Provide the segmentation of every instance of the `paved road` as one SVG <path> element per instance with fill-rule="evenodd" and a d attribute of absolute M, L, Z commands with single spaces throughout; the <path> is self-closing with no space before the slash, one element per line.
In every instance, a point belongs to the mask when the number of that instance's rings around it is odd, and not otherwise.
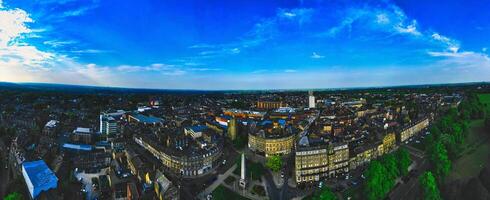
<path fill-rule="evenodd" d="M 278 188 L 275 184 L 273 179 L 273 175 L 268 171 L 266 172 L 264 176 L 266 180 L 266 185 L 269 195 L 269 199 L 274 200 L 292 199 L 292 198 L 300 196 L 304 196 L 306 193 L 305 191 L 297 188 L 290 187 L 288 183 L 289 179 L 292 178 L 293 172 L 292 172 L 294 165 L 294 160 L 292 156 L 290 156 L 287 160 L 284 169 L 283 168 L 284 173 L 284 177 L 283 184 Z"/>
<path fill-rule="evenodd" d="M 277 188 L 275 184 L 272 175 L 269 171 L 265 173 L 265 177 L 267 181 L 266 185 L 268 190 L 270 200 L 276 200 L 291 199 L 295 197 L 303 195 L 301 190 L 297 188 L 290 187 L 288 183 L 289 180 L 293 174 L 294 162 L 294 157 L 291 153 L 286 159 L 285 165 L 283 169 L 284 174 L 284 178 L 283 183 L 281 187 Z M 316 114 L 308 118 L 308 123 L 305 127 L 304 131 L 300 133 L 300 136 L 306 135 L 311 124 L 319 117 L 319 113 Z"/>
<path fill-rule="evenodd" d="M 87 200 L 90 200 L 95 198 L 99 196 L 99 191 L 95 190 L 94 192 L 94 188 L 92 186 L 92 178 L 97 178 L 101 175 L 107 175 L 109 170 L 108 168 L 103 168 L 105 169 L 101 169 L 100 172 L 96 173 L 83 173 L 85 172 L 76 173 L 75 176 L 76 176 L 78 180 L 82 179 L 82 182 L 85 188 L 87 196 Z"/>
<path fill-rule="evenodd" d="M 279 190 L 275 185 L 273 179 L 272 174 L 271 174 L 268 172 L 266 172 L 265 175 L 264 174 L 267 183 L 266 184 L 267 190 L 269 194 L 269 198 L 272 200 L 280 199 L 279 196 L 280 191 Z"/>
<path fill-rule="evenodd" d="M 412 147 L 404 145 L 406 146 L 408 151 L 413 158 L 416 163 L 415 167 L 416 171 L 414 175 L 410 179 L 407 183 L 402 183 L 392 191 L 389 195 L 390 199 L 411 200 L 415 200 L 420 198 L 420 190 L 418 178 L 420 174 L 429 169 L 430 165 L 429 163 L 421 151 Z"/>

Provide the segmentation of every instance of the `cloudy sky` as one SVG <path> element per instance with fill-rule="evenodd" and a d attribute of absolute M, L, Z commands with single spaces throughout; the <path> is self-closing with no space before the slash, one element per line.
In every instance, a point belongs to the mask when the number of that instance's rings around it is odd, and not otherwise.
<path fill-rule="evenodd" d="M 485 81 L 490 81 L 490 15 L 490 0 L 445 1 L 333 1 L 329 0 L 275 1 L 253 0 L 234 1 L 220 0 L 165 0 L 120 1 L 116 0 L 0 0 L 0 81 L 15 82 L 39 82 L 143 88 L 194 89 L 262 89 L 354 87 Z"/>

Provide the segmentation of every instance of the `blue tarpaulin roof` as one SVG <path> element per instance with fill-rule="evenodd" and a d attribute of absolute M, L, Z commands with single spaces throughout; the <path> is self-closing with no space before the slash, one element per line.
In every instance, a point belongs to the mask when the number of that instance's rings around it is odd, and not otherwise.
<path fill-rule="evenodd" d="M 32 199 L 35 199 L 42 191 L 46 191 L 50 189 L 54 189 L 58 187 L 57 186 L 58 179 L 53 172 L 46 164 L 43 160 L 37 160 L 39 161 L 25 162 L 22 165 L 22 172 L 29 191 Z"/>
<path fill-rule="evenodd" d="M 64 146 L 62 147 L 70 149 L 86 151 L 90 151 L 92 150 L 92 146 L 91 145 L 75 144 L 66 143 L 62 145 Z"/>
<path fill-rule="evenodd" d="M 141 114 L 135 114 L 137 115 L 133 115 L 137 120 L 143 123 L 158 123 L 162 122 L 162 119 L 160 118 L 150 116 L 146 116 Z"/>

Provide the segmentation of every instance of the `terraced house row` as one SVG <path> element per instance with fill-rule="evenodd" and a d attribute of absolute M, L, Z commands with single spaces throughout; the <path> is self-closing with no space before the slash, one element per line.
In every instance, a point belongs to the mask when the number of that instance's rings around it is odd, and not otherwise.
<path fill-rule="evenodd" d="M 387 130 L 382 133 L 378 134 L 376 141 L 363 143 L 360 145 L 356 145 L 356 141 L 352 141 L 347 143 L 336 143 L 320 137 L 314 134 L 307 135 L 300 138 L 296 145 L 296 150 L 294 154 L 295 162 L 295 173 L 296 183 L 300 184 L 304 184 L 317 182 L 327 178 L 332 178 L 344 175 L 350 171 L 358 167 L 366 164 L 372 160 L 391 152 L 398 148 L 401 143 L 419 133 L 429 126 L 429 118 L 424 118 L 397 132 L 391 130 Z M 397 138 L 403 138 L 403 140 L 397 140 Z"/>

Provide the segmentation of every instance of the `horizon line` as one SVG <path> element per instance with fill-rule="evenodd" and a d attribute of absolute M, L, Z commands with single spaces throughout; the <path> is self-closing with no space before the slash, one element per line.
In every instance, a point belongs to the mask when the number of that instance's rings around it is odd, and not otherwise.
<path fill-rule="evenodd" d="M 483 81 L 461 82 L 430 83 L 416 84 L 394 85 L 372 86 L 363 86 L 341 87 L 335 87 L 327 88 L 329 87 L 319 88 L 282 88 L 260 89 L 188 89 L 154 88 L 134 87 L 112 86 L 88 85 L 68 84 L 60 83 L 38 82 L 14 82 L 0 81 L 0 83 L 7 83 L 21 85 L 52 85 L 61 86 L 84 87 L 102 88 L 124 90 L 124 89 L 133 90 L 140 90 L 175 91 L 200 91 L 204 92 L 209 91 L 215 92 L 240 91 L 311 91 L 316 91 L 329 90 L 333 91 L 342 90 L 370 89 L 384 89 L 406 87 L 436 86 L 451 85 L 460 85 L 483 84 L 490 84 L 490 81 Z"/>

